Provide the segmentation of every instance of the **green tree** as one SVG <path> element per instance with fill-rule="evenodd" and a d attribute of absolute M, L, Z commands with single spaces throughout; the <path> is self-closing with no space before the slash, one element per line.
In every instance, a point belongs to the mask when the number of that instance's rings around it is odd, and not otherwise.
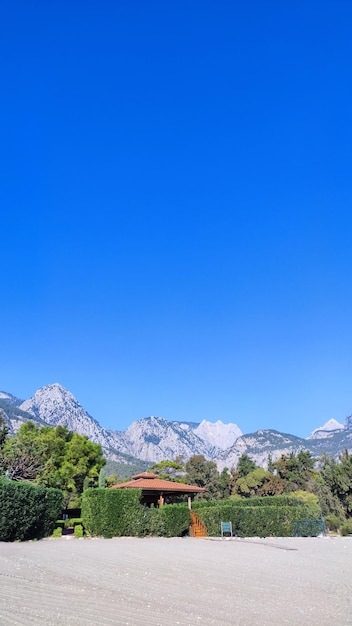
<path fill-rule="evenodd" d="M 112 487 L 112 486 L 117 484 L 118 480 L 118 475 L 116 474 L 110 474 L 105 476 L 105 487 L 107 488 Z"/>
<path fill-rule="evenodd" d="M 300 490 L 307 490 L 309 482 L 310 482 L 314 474 L 315 459 L 314 459 L 309 451 L 302 451 L 297 454 L 292 453 L 288 455 L 283 455 L 275 462 L 271 464 L 273 470 L 280 479 L 284 481 L 285 485 L 285 491 L 290 492 Z"/>
<path fill-rule="evenodd" d="M 250 456 L 246 454 L 242 454 L 239 459 L 237 463 L 236 470 L 238 478 L 241 478 L 246 476 L 251 472 L 252 472 L 258 468 L 256 464 Z"/>
<path fill-rule="evenodd" d="M 44 458 L 44 447 L 42 442 L 38 438 L 34 438 L 33 434 L 35 427 L 32 422 L 28 422 L 22 425 L 18 432 L 17 436 L 7 438 L 0 451 L 0 461 L 1 473 L 5 474 L 10 480 L 34 482 L 40 473 L 43 471 L 45 463 Z"/>
<path fill-rule="evenodd" d="M 346 449 L 339 457 L 340 462 L 335 469 L 335 477 L 334 492 L 338 497 L 342 503 L 348 517 L 352 516 L 352 456 Z"/>
<path fill-rule="evenodd" d="M 285 486 L 283 481 L 277 476 L 273 475 L 268 470 L 266 473 L 265 479 L 261 486 L 259 487 L 257 495 L 260 496 L 272 496 L 281 495 L 285 490 Z"/>
<path fill-rule="evenodd" d="M 184 478 L 187 483 L 205 488 L 207 490 L 202 494 L 197 494 L 196 498 L 209 500 L 212 499 L 223 499 L 223 491 L 218 470 L 214 461 L 207 461 L 203 455 L 193 455 L 187 462 L 185 466 L 186 474 Z"/>
<path fill-rule="evenodd" d="M 159 475 L 161 479 L 168 480 L 175 482 L 184 482 L 183 477 L 185 470 L 183 465 L 177 461 L 173 461 L 166 459 L 150 466 L 150 470 L 155 473 Z"/>
<path fill-rule="evenodd" d="M 273 461 L 272 456 L 269 452 L 268 457 L 267 465 L 267 469 L 270 473 L 274 474 L 274 472 Z"/>
<path fill-rule="evenodd" d="M 40 478 L 40 483 L 49 486 L 54 486 L 52 480 L 59 481 L 59 487 L 64 491 L 65 506 L 78 507 L 80 503 L 80 497 L 84 489 L 93 486 L 98 486 L 99 474 L 101 468 L 105 463 L 100 444 L 92 443 L 87 437 L 74 433 L 70 433 L 69 439 L 66 443 L 64 455 L 59 464 L 51 475 L 50 471 L 45 477 Z"/>
<path fill-rule="evenodd" d="M 48 487 L 55 487 L 61 489 L 64 493 L 66 506 L 69 504 L 73 506 L 79 505 L 79 499 L 84 487 L 84 483 L 87 478 L 90 486 L 97 486 L 98 482 L 99 472 L 105 463 L 100 445 L 93 443 L 86 437 L 70 431 L 65 426 L 51 427 L 38 427 L 33 423 L 29 421 L 21 426 L 16 436 L 7 439 L 0 453 L 0 466 L 7 475 L 14 480 L 25 480 Z"/>
<path fill-rule="evenodd" d="M 0 408 L 0 449 L 2 448 L 5 442 L 9 432 L 9 430 L 5 420 L 3 416 L 3 412 Z"/>
<path fill-rule="evenodd" d="M 231 470 L 231 474 L 229 480 L 229 484 L 230 494 L 234 495 L 238 494 L 237 486 L 236 485 L 238 480 L 245 477 L 252 472 L 259 468 L 258 467 L 251 457 L 246 454 L 242 454 L 239 458 L 237 463 L 236 468 Z"/>
<path fill-rule="evenodd" d="M 220 483 L 222 495 L 222 498 L 226 499 L 229 498 L 231 491 L 231 476 L 229 473 L 228 468 L 225 467 L 220 474 Z"/>
<path fill-rule="evenodd" d="M 236 491 L 239 495 L 247 497 L 256 496 L 259 488 L 263 483 L 265 479 L 266 471 L 262 468 L 257 468 L 244 476 L 238 478 L 235 485 L 236 487 Z"/>
<path fill-rule="evenodd" d="M 257 467 L 256 469 L 250 472 L 245 476 L 238 478 L 233 488 L 233 494 L 237 494 L 244 497 L 279 495 L 284 492 L 284 482 L 278 477 L 273 475 L 268 471 Z"/>
<path fill-rule="evenodd" d="M 313 493 L 317 495 L 321 508 L 323 517 L 334 515 L 334 518 L 342 520 L 345 516 L 345 511 L 343 505 L 336 492 L 335 485 L 335 475 L 337 462 L 334 458 L 323 453 L 318 462 L 319 471 L 313 476 L 309 483 L 309 490 Z"/>

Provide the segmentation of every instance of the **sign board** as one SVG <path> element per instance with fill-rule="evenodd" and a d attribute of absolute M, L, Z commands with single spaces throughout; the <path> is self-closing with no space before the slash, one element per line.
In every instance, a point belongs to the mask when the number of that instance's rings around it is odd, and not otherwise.
<path fill-rule="evenodd" d="M 231 538 L 232 536 L 232 522 L 221 522 L 221 536 L 224 537 L 224 535 L 229 535 Z"/>

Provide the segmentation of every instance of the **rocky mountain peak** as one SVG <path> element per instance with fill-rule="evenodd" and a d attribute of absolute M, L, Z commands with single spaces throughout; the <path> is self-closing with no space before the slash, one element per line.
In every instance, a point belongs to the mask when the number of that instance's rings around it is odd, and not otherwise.
<path fill-rule="evenodd" d="M 86 411 L 75 398 L 72 393 L 56 382 L 45 386 L 36 391 L 34 395 L 30 399 L 25 401 L 20 405 L 20 409 L 27 412 L 36 418 L 44 421 L 53 426 L 62 425 L 66 425 L 69 429 L 84 435 L 92 436 L 96 436 L 101 427 L 98 424 Z"/>
<path fill-rule="evenodd" d="M 340 423 L 335 419 L 330 419 L 323 425 L 312 431 L 308 438 L 309 439 L 317 439 L 324 438 L 328 435 L 333 431 L 338 431 L 344 429 L 344 425 Z"/>
<path fill-rule="evenodd" d="M 224 424 L 220 419 L 213 423 L 204 419 L 194 431 L 197 436 L 211 445 L 224 450 L 233 445 L 238 438 L 243 434 L 238 426 L 234 423 Z"/>
<path fill-rule="evenodd" d="M 194 454 L 202 454 L 207 457 L 211 456 L 213 452 L 213 446 L 211 446 L 197 436 L 192 428 L 187 428 L 185 423 L 180 423 L 176 421 L 170 421 L 160 417 L 151 416 L 134 422 L 129 427 L 124 434 L 132 454 L 137 457 L 149 461 L 160 461 L 166 459 L 173 459 L 178 456 L 183 456 L 187 459 Z"/>

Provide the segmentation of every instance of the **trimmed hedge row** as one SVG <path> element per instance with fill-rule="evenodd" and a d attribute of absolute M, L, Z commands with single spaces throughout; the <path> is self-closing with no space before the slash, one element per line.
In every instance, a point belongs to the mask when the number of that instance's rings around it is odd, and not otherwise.
<path fill-rule="evenodd" d="M 143 518 L 143 513 L 144 509 L 140 503 L 142 491 L 139 489 L 118 489 L 91 488 L 84 491 L 82 497 L 82 508 L 81 515 L 84 527 L 89 534 L 96 536 L 110 537 L 119 536 L 139 536 L 145 524 Z"/>
<path fill-rule="evenodd" d="M 105 489 L 87 489 L 82 495 L 82 520 L 86 532 L 94 536 L 114 537 L 119 536 L 137 536 L 142 537 L 148 535 L 168 537 L 181 536 L 187 533 L 190 523 L 190 513 L 186 503 L 181 504 L 165 505 L 161 508 L 146 508 L 140 504 L 141 489 Z M 292 536 L 295 521 L 312 519 L 312 507 L 296 497 L 282 496 L 217 501 L 193 502 L 193 508 L 207 527 L 209 536 L 220 536 L 220 521 L 231 521 L 234 535 L 243 536 Z M 315 513 L 316 519 L 320 518 L 320 509 L 317 505 Z"/>
<path fill-rule="evenodd" d="M 28 540 L 50 536 L 55 528 L 57 518 L 60 516 L 63 504 L 63 493 L 58 489 L 39 487 L 29 483 L 12 481 L 0 479 L 0 541 Z"/>
<path fill-rule="evenodd" d="M 147 528 L 148 532 L 146 534 L 155 536 L 172 537 L 182 536 L 188 532 L 190 524 L 190 512 L 186 503 L 179 504 L 167 504 L 160 508 L 152 508 L 146 510 L 147 514 L 146 519 L 148 523 Z"/>
<path fill-rule="evenodd" d="M 141 489 L 109 489 L 99 488 L 85 490 L 82 497 L 82 519 L 85 531 L 94 536 L 102 536 L 107 538 L 119 536 L 135 536 L 142 537 L 148 535 L 171 537 L 181 535 L 188 530 L 190 522 L 190 514 L 186 504 L 174 505 L 165 505 L 161 508 L 148 508 L 139 503 L 142 493 Z"/>
<path fill-rule="evenodd" d="M 233 534 L 243 537 L 256 536 L 292 536 L 294 521 L 311 519 L 312 508 L 299 498 L 283 496 L 271 496 L 267 497 L 246 499 L 237 499 L 226 501 L 194 502 L 193 508 L 206 526 L 210 536 L 219 536 L 221 521 L 232 521 Z M 314 513 L 317 519 L 322 515 L 318 504 Z"/>
<path fill-rule="evenodd" d="M 284 495 L 278 495 L 276 496 L 269 496 L 245 498 L 239 497 L 230 498 L 229 500 L 212 500 L 208 501 L 204 500 L 195 500 L 192 504 L 193 509 L 216 507 L 224 504 L 224 502 L 234 507 L 258 507 L 265 506 L 263 507 L 272 506 L 274 507 L 279 506 L 302 506 L 303 502 L 298 498 L 294 496 Z"/>

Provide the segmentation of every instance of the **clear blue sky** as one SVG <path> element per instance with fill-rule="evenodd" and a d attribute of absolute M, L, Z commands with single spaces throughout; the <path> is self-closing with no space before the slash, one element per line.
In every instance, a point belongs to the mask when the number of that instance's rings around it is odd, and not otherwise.
<path fill-rule="evenodd" d="M 0 12 L 1 86 L 1 166 L 0 170 L 1 232 L 1 345 L 0 388 L 27 399 L 42 385 L 58 381 L 73 392 L 81 403 L 102 425 L 124 430 L 133 420 L 152 415 L 181 420 L 219 420 L 236 422 L 245 433 L 268 427 L 304 436 L 332 416 L 341 421 L 352 412 L 351 168 L 352 158 L 351 88 L 352 82 L 351 3 L 347 1 L 189 2 L 74 0 L 58 2 L 3 0 Z"/>

